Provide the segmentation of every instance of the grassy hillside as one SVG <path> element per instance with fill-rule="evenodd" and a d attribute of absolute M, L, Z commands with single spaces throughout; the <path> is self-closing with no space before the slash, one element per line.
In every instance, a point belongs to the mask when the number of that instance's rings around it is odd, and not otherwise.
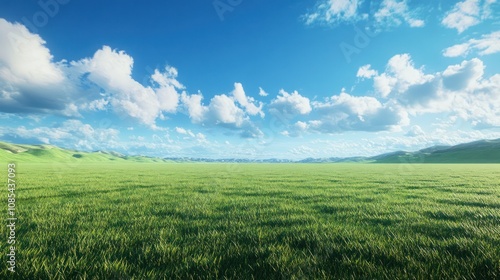
<path fill-rule="evenodd" d="M 73 163 L 96 162 L 167 162 L 163 159 L 138 156 L 127 156 L 112 152 L 103 152 L 99 151 L 95 152 L 84 152 L 65 149 L 50 145 L 23 145 L 0 142 L 0 161 L 7 162 L 37 162 L 44 163 L 52 162 Z"/>
<path fill-rule="evenodd" d="M 486 279 L 500 279 L 500 194 L 498 165 L 471 165 L 305 164 L 130 164 L 83 163 L 74 168 L 66 164 L 18 164 L 16 202 L 18 213 L 16 254 L 18 266 L 13 276 L 5 268 L 0 271 L 0 279 Z M 7 227 L 1 226 L 0 236 L 8 236 Z M 6 242 L 0 242 L 1 252 L 8 252 Z"/>
<path fill-rule="evenodd" d="M 433 147 L 421 150 L 417 152 L 398 152 L 374 157 L 375 161 L 379 163 L 500 163 L 500 139 L 494 140 L 483 140 L 449 147 L 443 146 Z"/>

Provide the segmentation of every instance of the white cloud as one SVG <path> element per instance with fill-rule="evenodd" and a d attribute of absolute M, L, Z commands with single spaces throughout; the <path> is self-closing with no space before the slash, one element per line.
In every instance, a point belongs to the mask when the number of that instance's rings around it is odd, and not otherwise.
<path fill-rule="evenodd" d="M 187 130 L 183 128 L 177 127 L 175 129 L 177 133 L 182 134 L 187 134 Z"/>
<path fill-rule="evenodd" d="M 310 113 L 312 109 L 308 98 L 301 95 L 296 91 L 291 94 L 281 89 L 278 95 L 275 99 L 271 101 L 270 105 L 270 112 L 276 115 L 277 114 L 284 117 L 288 118 L 292 117 L 296 115 L 304 115 Z"/>
<path fill-rule="evenodd" d="M 184 87 L 178 80 L 177 82 L 178 70 L 175 68 L 170 66 L 166 66 L 165 68 L 165 72 L 162 73 L 156 69 L 151 77 L 153 81 L 154 81 L 163 87 L 172 86 L 179 89 L 183 89 Z"/>
<path fill-rule="evenodd" d="M 100 99 L 97 99 L 92 101 L 88 103 L 83 104 L 81 107 L 82 109 L 94 111 L 104 111 L 109 103 L 109 101 L 103 98 Z"/>
<path fill-rule="evenodd" d="M 208 142 L 205 135 L 202 133 L 194 133 L 190 130 L 185 129 L 180 127 L 176 127 L 175 130 L 178 134 L 184 135 L 187 136 L 183 139 L 186 140 L 188 140 L 193 139 L 201 143 L 206 143 Z"/>
<path fill-rule="evenodd" d="M 259 96 L 265 97 L 268 96 L 268 93 L 265 91 L 260 87 L 259 88 Z"/>
<path fill-rule="evenodd" d="M 187 130 L 183 128 L 179 127 L 176 127 L 175 129 L 177 133 L 185 135 L 190 135 L 188 136 L 194 137 L 195 135 L 191 130 Z"/>
<path fill-rule="evenodd" d="M 196 138 L 198 142 L 204 143 L 207 142 L 206 136 L 205 135 L 201 133 L 197 133 L 195 137 Z"/>
<path fill-rule="evenodd" d="M 422 128 L 419 125 L 415 125 L 410 128 L 410 129 L 406 134 L 406 136 L 413 137 L 415 137 L 425 135 L 425 133 Z"/>
<path fill-rule="evenodd" d="M 30 33 L 27 28 L 20 24 L 13 24 L 8 22 L 4 19 L 0 18 L 0 35 L 1 40 L 0 57 L 2 64 L 0 71 L 0 78 L 4 80 L 15 84 L 28 83 L 38 86 L 43 86 L 57 84 L 61 83 L 64 79 L 64 75 L 57 65 L 52 62 L 53 57 L 50 52 L 45 46 L 45 41 L 38 35 Z"/>
<path fill-rule="evenodd" d="M 411 28 L 412 27 L 421 27 L 425 26 L 425 22 L 422 20 L 418 19 L 414 19 L 410 18 L 409 20 L 408 18 L 408 22 Z"/>
<path fill-rule="evenodd" d="M 259 101 L 259 106 L 254 105 L 255 101 L 254 98 L 246 96 L 244 89 L 241 83 L 235 83 L 234 86 L 235 87 L 232 93 L 232 95 L 237 102 L 244 108 L 246 113 L 253 116 L 259 114 L 262 119 L 265 115 L 263 111 L 262 112 L 263 103 Z"/>
<path fill-rule="evenodd" d="M 409 54 L 394 55 L 389 61 L 386 68 L 386 71 L 382 74 L 373 76 L 375 90 L 385 98 L 391 94 L 398 94 L 406 92 L 410 86 L 426 83 L 434 77 L 431 75 L 425 75 L 423 72 L 423 68 L 416 69 Z"/>
<path fill-rule="evenodd" d="M 193 95 L 189 95 L 184 92 L 181 96 L 181 100 L 188 112 L 189 116 L 194 123 L 209 125 L 214 126 L 218 125 L 232 130 L 236 130 L 240 131 L 240 135 L 245 138 L 254 138 L 262 136 L 262 133 L 251 121 L 249 116 L 258 114 L 262 117 L 264 117 L 262 110 L 263 105 L 261 102 L 258 107 L 254 104 L 255 100 L 245 94 L 243 87 L 240 83 L 235 83 L 235 88 L 229 95 L 223 94 L 214 96 L 210 101 L 208 105 L 203 105 L 202 102 L 203 97 L 201 93 Z"/>
<path fill-rule="evenodd" d="M 354 20 L 358 18 L 358 9 L 362 2 L 363 1 L 357 0 L 323 0 L 318 2 L 313 12 L 307 14 L 303 16 L 306 26 L 317 22 L 324 23 L 335 23 Z"/>
<path fill-rule="evenodd" d="M 177 90 L 185 88 L 181 83 L 177 81 L 178 72 L 176 68 L 170 66 L 166 66 L 164 72 L 162 73 L 156 69 L 154 73 L 151 78 L 155 82 L 160 86 L 156 89 L 156 93 L 160 104 L 160 110 L 170 113 L 175 113 L 179 102 L 180 95 Z"/>
<path fill-rule="evenodd" d="M 481 21 L 490 17 L 490 6 L 497 1 L 495 0 L 466 0 L 456 4 L 451 11 L 449 11 L 443 19 L 442 22 L 443 25 L 448 28 L 455 29 L 460 33 L 471 27 L 480 23 Z"/>
<path fill-rule="evenodd" d="M 200 123 L 204 121 L 205 115 L 208 110 L 207 106 L 203 106 L 201 102 L 202 102 L 203 96 L 201 93 L 189 95 L 185 93 L 184 92 L 181 96 L 181 98 L 182 102 L 187 109 L 188 110 L 188 114 L 191 119 L 194 123 Z"/>
<path fill-rule="evenodd" d="M 448 66 L 444 71 L 432 74 L 424 74 L 423 68 L 415 69 L 410 57 L 398 55 L 396 60 L 388 63 L 387 71 L 374 77 L 374 88 L 395 102 L 400 103 L 411 115 L 421 115 L 427 113 L 448 113 L 452 116 L 466 121 L 476 128 L 500 127 L 500 75 L 496 74 L 489 78 L 484 77 L 484 63 L 478 58 L 466 60 L 459 64 Z"/>
<path fill-rule="evenodd" d="M 319 0 L 312 11 L 302 16 L 306 25 L 310 25 L 315 23 L 326 24 L 337 24 L 345 22 L 355 23 L 360 21 L 364 21 L 368 20 L 373 21 L 373 25 L 379 29 L 394 26 L 398 26 L 405 22 L 411 27 L 421 27 L 425 25 L 424 21 L 415 17 L 415 12 L 411 12 L 408 6 L 408 0 L 403 0 L 399 1 L 395 0 L 385 0 L 380 3 L 377 9 L 373 10 L 373 6 L 379 4 L 374 1 L 352 0 Z M 359 12 L 365 8 L 371 10 L 371 14 Z"/>
<path fill-rule="evenodd" d="M 468 54 L 472 51 L 476 51 L 480 55 L 488 55 L 500 52 L 500 31 L 496 31 L 489 34 L 484 35 L 479 39 L 471 39 L 464 43 L 455 45 L 448 48 L 443 51 L 443 55 L 447 57 L 453 57 L 464 56 Z"/>
<path fill-rule="evenodd" d="M 231 94 L 233 97 L 223 94 L 214 96 L 207 107 L 201 103 L 203 97 L 201 93 L 192 95 L 190 95 L 183 93 L 181 98 L 183 103 L 187 107 L 189 116 L 194 123 L 204 123 L 204 122 L 216 124 L 233 124 L 239 127 L 247 118 L 245 111 L 236 104 L 237 101 L 244 108 L 251 108 L 249 109 L 254 115 L 262 109 L 255 106 L 246 96 L 240 83 L 235 83 L 235 89 Z"/>
<path fill-rule="evenodd" d="M 308 122 L 308 129 L 326 133 L 335 133 L 345 131 L 371 131 L 400 130 L 401 126 L 409 125 L 409 121 L 407 113 L 397 104 L 393 102 L 389 102 L 385 104 L 380 103 L 376 98 L 365 96 L 353 96 L 341 91 L 340 95 L 333 96 L 324 102 L 313 102 L 314 112 L 321 117 L 316 120 Z"/>
<path fill-rule="evenodd" d="M 208 107 L 209 111 L 209 117 L 217 124 L 221 123 L 224 124 L 233 124 L 237 126 L 235 127 L 240 127 L 246 118 L 244 111 L 236 105 L 234 100 L 226 95 L 217 95 L 213 97 Z"/>
<path fill-rule="evenodd" d="M 174 67 L 166 66 L 163 72 L 156 69 L 151 77 L 152 86 L 147 86 L 143 85 L 135 80 L 132 76 L 132 71 L 134 62 L 133 58 L 124 52 L 112 49 L 108 46 L 104 46 L 96 52 L 93 57 L 84 59 L 71 63 L 72 67 L 83 76 L 86 75 L 86 81 L 96 88 L 106 97 L 95 106 L 109 103 L 115 112 L 134 118 L 140 122 L 153 128 L 157 128 L 156 123 L 157 118 L 166 119 L 162 112 L 171 113 L 176 113 L 180 97 L 178 90 L 184 89 L 184 87 L 177 79 L 178 72 Z M 92 109 L 92 102 L 97 102 L 94 100 L 89 103 L 88 107 Z M 102 108 L 103 106 L 94 107 L 98 109 Z"/>
<path fill-rule="evenodd" d="M 401 1 L 393 0 L 384 0 L 381 5 L 378 11 L 374 15 L 375 20 L 378 24 L 386 26 L 397 26 L 401 25 L 403 21 L 407 23 L 411 27 L 422 27 L 426 24 L 423 20 L 417 19 L 413 17 L 409 10 L 409 8 L 406 0 Z"/>
<path fill-rule="evenodd" d="M 296 122 L 295 127 L 301 130 L 303 130 L 307 129 L 307 123 L 301 121 L 297 121 L 299 122 Z"/>
<path fill-rule="evenodd" d="M 245 112 L 235 104 L 235 100 L 224 94 L 214 96 L 210 101 L 209 105 L 206 106 L 201 103 L 203 96 L 199 94 L 192 95 L 182 94 L 182 100 L 188 110 L 188 113 L 191 119 L 195 123 L 220 124 L 233 124 L 238 127 L 240 126 L 246 118 Z"/>
<path fill-rule="evenodd" d="M 454 65 L 448 66 L 442 74 L 442 78 L 444 87 L 450 90 L 455 91 L 459 91 L 474 90 L 479 84 L 480 80 L 483 76 L 485 67 L 482 61 L 476 58 L 469 61 L 464 61 L 459 65 Z"/>
<path fill-rule="evenodd" d="M 30 33 L 26 27 L 17 23 L 11 23 L 0 17 L 0 111 L 11 113 L 25 112 L 30 113 L 53 113 L 74 116 L 78 116 L 78 112 L 68 106 L 75 102 L 74 91 L 71 83 L 63 70 L 67 67 L 66 62 L 62 61 L 57 63 L 53 62 L 53 56 L 45 45 L 45 41 L 38 35 Z"/>
<path fill-rule="evenodd" d="M 464 43 L 462 44 L 457 44 L 450 47 L 449 47 L 443 51 L 443 55 L 447 57 L 456 57 L 465 55 L 469 52 L 470 48 L 470 46 L 468 43 Z"/>
<path fill-rule="evenodd" d="M 290 136 L 291 136 L 290 132 L 286 130 L 279 133 L 282 135 L 287 137 Z"/>
<path fill-rule="evenodd" d="M 185 88 L 177 79 L 178 73 L 176 68 L 170 66 L 166 66 L 163 71 L 156 69 L 151 76 L 151 85 L 143 85 L 132 78 L 132 71 L 134 62 L 133 58 L 123 51 L 113 50 L 109 46 L 105 46 L 96 52 L 92 58 L 87 58 L 76 62 L 72 62 L 72 66 L 82 74 L 88 74 L 85 79 L 98 89 L 105 98 L 98 101 L 91 101 L 87 107 L 91 108 L 95 105 L 110 104 L 115 112 L 134 118 L 140 122 L 154 129 L 161 129 L 155 124 L 158 118 L 166 120 L 164 113 L 176 113 L 181 97 L 179 91 Z M 101 110 L 103 106 L 94 107 Z"/>
<path fill-rule="evenodd" d="M 289 130 L 285 130 L 279 133 L 281 134 L 288 137 L 298 137 L 302 135 L 306 132 L 307 132 L 310 127 L 310 126 L 307 122 L 301 121 L 297 121 L 296 123 L 289 127 Z M 314 123 L 316 121 L 311 121 L 311 123 Z"/>
<path fill-rule="evenodd" d="M 91 59 L 84 59 L 73 64 L 77 67 L 80 67 L 84 73 L 89 73 L 88 80 L 92 82 L 106 92 L 109 96 L 110 103 L 117 112 L 135 118 L 144 124 L 151 126 L 155 125 L 156 118 L 160 116 L 161 108 L 158 98 L 154 90 L 150 87 L 145 87 L 132 78 L 133 58 L 128 55 L 123 51 L 117 51 L 112 49 L 108 46 L 104 46 L 103 48 L 97 51 Z"/>
<path fill-rule="evenodd" d="M 289 119 L 310 114 L 309 120 L 303 119 L 285 127 L 280 133 L 285 136 L 296 137 L 308 132 L 333 133 L 338 133 L 346 131 L 384 131 L 388 130 L 397 131 L 409 124 L 408 112 L 401 105 L 394 101 L 389 101 L 383 104 L 374 97 L 364 96 L 353 96 L 347 93 L 343 89 L 340 94 L 331 97 L 322 102 L 315 101 L 311 103 L 308 99 L 295 92 L 292 95 L 282 90 L 279 96 L 270 103 L 270 112 Z M 363 67 L 359 76 L 369 76 L 374 77 L 371 73 L 370 66 Z"/>
<path fill-rule="evenodd" d="M 376 70 L 371 69 L 371 67 L 370 63 L 359 68 L 357 73 L 357 77 L 362 78 L 367 78 L 369 79 L 379 74 L 378 73 Z"/>

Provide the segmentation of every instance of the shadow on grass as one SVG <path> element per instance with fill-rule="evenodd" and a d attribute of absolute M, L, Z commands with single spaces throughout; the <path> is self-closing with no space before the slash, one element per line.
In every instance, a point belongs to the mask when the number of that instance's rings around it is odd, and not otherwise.
<path fill-rule="evenodd" d="M 474 236 L 470 234 L 467 230 L 462 227 L 456 226 L 446 226 L 442 224 L 418 224 L 411 227 L 413 232 L 422 234 L 431 238 L 438 240 L 442 240 L 461 237 L 468 238 L 473 238 Z"/>
<path fill-rule="evenodd" d="M 496 203 L 488 203 L 473 201 L 460 201 L 456 200 L 441 199 L 436 201 L 443 204 L 454 205 L 459 206 L 472 207 L 489 208 L 500 209 L 500 204 Z"/>
<path fill-rule="evenodd" d="M 352 211 L 352 208 L 340 206 L 328 205 L 318 205 L 314 207 L 318 212 L 325 214 L 334 214 L 347 212 Z"/>
<path fill-rule="evenodd" d="M 454 215 L 440 211 L 425 211 L 423 214 L 424 216 L 435 220 L 442 221 L 455 221 L 459 219 Z"/>
<path fill-rule="evenodd" d="M 398 222 L 399 221 L 395 221 L 389 218 L 366 218 L 362 220 L 372 226 L 383 226 L 385 227 L 390 226 Z"/>

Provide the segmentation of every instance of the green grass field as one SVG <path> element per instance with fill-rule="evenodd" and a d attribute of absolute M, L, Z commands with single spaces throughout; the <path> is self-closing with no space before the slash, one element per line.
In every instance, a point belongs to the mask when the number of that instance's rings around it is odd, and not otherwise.
<path fill-rule="evenodd" d="M 0 278 L 35 279 L 500 279 L 500 165 L 294 164 L 245 164 L 89 163 L 45 164 L 19 163 L 17 167 L 16 211 L 19 219 L 16 230 L 17 264 L 15 275 L 11 275 L 4 260 Z M 6 261 L 7 244 L 3 240 L 1 251 Z M 0 232 L 7 240 L 7 228 L 2 225 Z M 7 209 L 7 191 L 4 187 L 3 200 Z M 7 170 L 6 164 L 1 178 L 5 181 Z"/>

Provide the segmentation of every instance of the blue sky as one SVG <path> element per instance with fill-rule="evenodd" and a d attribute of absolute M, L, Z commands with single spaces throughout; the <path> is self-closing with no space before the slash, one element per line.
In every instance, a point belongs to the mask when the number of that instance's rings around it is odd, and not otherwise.
<path fill-rule="evenodd" d="M 6 0 L 0 3 L 0 140 L 18 143 L 49 144 L 80 150 L 112 150 L 125 153 L 164 157 L 250 158 L 288 158 L 365 156 L 398 150 L 415 150 L 432 145 L 455 144 L 481 139 L 500 138 L 500 4 L 494 0 L 436 1 L 386 0 L 382 1 L 354 0 L 275 1 L 224 0 L 206 1 L 93 1 L 59 0 L 24 1 Z"/>

